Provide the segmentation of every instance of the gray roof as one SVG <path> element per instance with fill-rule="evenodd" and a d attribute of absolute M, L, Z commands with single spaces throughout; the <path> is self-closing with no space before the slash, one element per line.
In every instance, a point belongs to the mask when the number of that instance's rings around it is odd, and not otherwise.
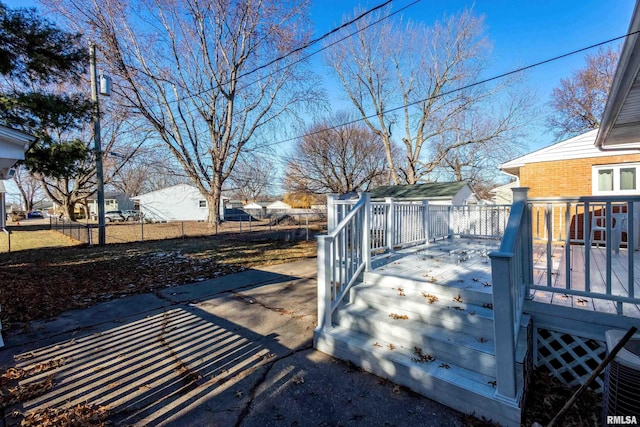
<path fill-rule="evenodd" d="M 439 182 L 408 185 L 398 185 L 378 187 L 369 191 L 371 199 L 381 199 L 389 197 L 400 199 L 418 199 L 441 198 L 452 198 L 464 187 L 469 184 L 463 181 L 461 182 Z"/>

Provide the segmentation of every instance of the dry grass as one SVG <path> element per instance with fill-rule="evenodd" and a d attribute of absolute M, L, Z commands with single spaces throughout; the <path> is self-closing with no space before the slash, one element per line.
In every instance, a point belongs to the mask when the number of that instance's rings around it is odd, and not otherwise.
<path fill-rule="evenodd" d="M 22 322 L 51 317 L 70 309 L 87 307 L 98 302 L 126 295 L 152 291 L 158 288 L 196 282 L 239 271 L 256 266 L 274 264 L 315 256 L 316 252 L 315 241 L 284 242 L 267 240 L 249 241 L 245 239 L 216 236 L 208 237 L 115 244 L 102 247 L 79 246 L 75 247 L 36 249 L 0 254 L 0 275 L 3 285 L 0 291 L 1 318 L 4 328 L 19 328 Z"/>
<path fill-rule="evenodd" d="M 308 224 L 303 219 L 299 222 L 293 220 L 279 224 L 271 224 L 265 220 L 254 221 L 250 222 L 228 221 L 216 226 L 205 222 L 191 221 L 179 221 L 164 223 L 133 223 L 129 222 L 119 223 L 106 223 L 106 244 L 154 240 L 174 239 L 179 238 L 205 236 L 213 236 L 223 234 L 252 234 L 256 233 L 262 237 L 266 235 L 271 238 L 278 239 L 287 233 L 297 239 L 310 237 L 309 239 L 326 228 L 326 222 L 313 221 Z M 95 223 L 89 223 L 93 226 L 92 233 L 92 242 L 98 242 L 98 230 Z"/>
<path fill-rule="evenodd" d="M 13 231 L 10 237 L 11 251 L 21 251 L 29 249 L 34 249 L 52 247 L 65 247 L 77 245 L 80 243 L 55 231 L 49 230 L 38 230 L 36 231 Z M 3 232 L 0 232 L 0 253 L 9 251 L 9 236 Z"/>

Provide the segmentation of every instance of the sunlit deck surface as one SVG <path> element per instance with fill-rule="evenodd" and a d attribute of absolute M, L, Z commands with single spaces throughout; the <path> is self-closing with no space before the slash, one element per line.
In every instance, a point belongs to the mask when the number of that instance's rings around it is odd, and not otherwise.
<path fill-rule="evenodd" d="M 376 257 L 372 265 L 375 271 L 391 275 L 429 283 L 435 283 L 463 289 L 472 289 L 491 294 L 491 265 L 488 253 L 499 248 L 500 240 L 486 239 L 454 238 L 435 241 L 426 245 L 397 250 L 393 254 Z"/>
<path fill-rule="evenodd" d="M 376 257 L 372 264 L 374 271 L 391 275 L 429 283 L 436 283 L 462 289 L 471 289 L 487 293 L 492 293 L 491 263 L 488 254 L 499 248 L 500 240 L 467 238 L 454 238 L 434 241 L 426 245 L 397 250 L 393 253 Z M 617 314 L 617 303 L 596 298 L 568 295 L 562 292 L 552 292 L 537 290 L 532 291 L 533 301 L 600 312 Z M 618 254 L 612 252 L 612 295 L 628 295 L 628 251 L 623 247 Z M 591 292 L 606 293 L 606 248 L 593 246 L 590 250 Z M 571 264 L 572 286 L 575 290 L 585 291 L 585 249 L 583 245 L 571 245 Z M 552 287 L 561 289 L 566 288 L 566 253 L 563 245 L 552 245 Z M 546 255 L 546 245 L 534 244 L 534 284 L 546 286 L 547 282 Z M 640 252 L 634 250 L 634 277 L 635 295 L 640 295 Z M 640 318 L 640 307 L 636 304 L 623 303 L 623 315 Z"/>
<path fill-rule="evenodd" d="M 532 293 L 534 301 L 557 305 L 613 314 L 617 313 L 617 303 L 602 299 L 570 295 L 559 292 L 551 292 L 536 290 Z M 628 249 L 621 247 L 618 254 L 611 250 L 611 294 L 629 296 L 629 270 Z M 590 263 L 590 288 L 591 292 L 606 293 L 606 261 L 607 251 L 605 247 L 592 246 L 589 251 Z M 551 287 L 562 289 L 567 287 L 567 259 L 565 245 L 556 244 L 551 246 Z M 570 270 L 572 289 L 585 291 L 585 245 L 573 244 L 570 247 Z M 534 284 L 542 286 L 548 286 L 547 263 L 547 245 L 534 243 L 533 251 L 534 267 Z M 640 295 L 640 252 L 633 250 L 634 292 L 636 296 Z M 636 304 L 622 303 L 622 312 L 625 316 L 640 318 L 640 307 Z"/>

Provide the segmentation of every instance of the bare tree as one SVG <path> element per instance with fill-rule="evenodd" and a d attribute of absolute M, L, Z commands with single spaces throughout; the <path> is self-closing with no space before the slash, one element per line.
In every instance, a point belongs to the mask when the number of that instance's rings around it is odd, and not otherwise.
<path fill-rule="evenodd" d="M 95 153 L 93 149 L 93 127 L 87 122 L 85 127 L 79 130 L 75 129 L 53 127 L 47 130 L 54 140 L 61 141 L 72 141 L 76 149 L 85 153 L 84 157 L 75 160 L 65 173 L 50 174 L 43 172 L 35 173 L 47 197 L 60 207 L 64 215 L 73 221 L 76 216 L 76 204 L 82 205 L 87 214 L 87 199 L 97 192 L 97 180 L 95 162 Z M 103 160 L 106 166 L 104 176 L 104 183 L 108 185 L 127 159 L 123 158 L 114 159 L 108 155 L 113 152 L 118 152 L 125 149 L 134 152 L 145 140 L 138 141 L 135 146 L 131 143 L 141 136 L 137 125 L 125 111 L 119 108 L 117 104 L 111 100 L 103 100 L 102 133 L 102 150 Z M 66 89 L 61 87 L 61 91 Z"/>
<path fill-rule="evenodd" d="M 32 211 L 36 202 L 42 199 L 43 194 L 40 181 L 29 172 L 26 167 L 20 166 L 13 178 L 13 180 L 17 187 L 20 193 L 24 206 L 27 211 Z"/>
<path fill-rule="evenodd" d="M 140 2 L 132 0 L 48 0 L 49 4 L 61 11 L 79 27 L 92 29 L 92 37 L 99 41 L 110 70 L 118 78 L 114 82 L 114 91 L 119 91 L 126 100 L 126 105 L 143 117 L 180 163 L 185 173 L 208 201 L 210 222 L 219 221 L 219 206 L 222 187 L 234 168 L 242 151 L 281 132 L 282 124 L 322 98 L 315 88 L 316 82 L 301 57 L 302 52 L 290 53 L 304 44 L 310 34 L 308 19 L 308 1 L 249 0 L 240 2 L 221 0 L 201 0 Z"/>
<path fill-rule="evenodd" d="M 121 146 L 118 151 L 109 153 L 104 159 L 105 170 L 111 175 L 110 186 L 130 197 L 157 190 L 181 183 L 186 183 L 190 181 L 181 170 L 179 165 L 170 153 L 166 152 L 164 145 L 148 143 L 141 131 L 135 133 L 137 144 Z"/>
<path fill-rule="evenodd" d="M 460 114 L 456 117 L 450 130 L 440 135 L 433 146 L 435 150 L 447 151 L 437 172 L 437 176 L 458 181 L 466 181 L 476 188 L 490 187 L 502 177 L 499 167 L 500 164 L 521 154 L 526 145 L 522 141 L 524 135 L 519 128 L 501 129 L 508 124 L 504 122 L 497 122 L 494 117 L 472 114 Z M 505 107 L 511 110 L 529 111 L 528 105 L 531 103 L 524 97 L 518 97 L 522 105 Z M 453 142 L 456 148 L 452 149 L 445 149 Z"/>
<path fill-rule="evenodd" d="M 355 37 L 329 50 L 326 59 L 328 65 L 334 70 L 348 97 L 353 103 L 367 125 L 383 142 L 392 181 L 397 184 L 403 183 L 414 184 L 442 166 L 449 153 L 482 140 L 497 138 L 510 129 L 519 125 L 518 120 L 523 112 L 513 109 L 502 109 L 499 113 L 487 106 L 499 96 L 507 99 L 506 105 L 515 107 L 522 104 L 509 98 L 520 94 L 504 90 L 512 83 L 505 81 L 495 85 L 469 86 L 479 81 L 489 55 L 489 44 L 483 33 L 483 19 L 475 16 L 468 10 L 427 27 L 421 24 L 388 20 L 365 29 L 371 21 L 359 21 L 358 25 L 363 30 Z M 472 113 L 486 115 L 497 114 L 493 121 L 495 128 L 481 138 L 443 139 L 455 129 L 458 115 Z M 392 132 L 399 132 L 404 151 L 401 162 L 392 157 Z"/>
<path fill-rule="evenodd" d="M 231 192 L 245 203 L 258 200 L 259 198 L 267 196 L 271 190 L 272 184 L 276 177 L 275 171 L 272 165 L 265 156 L 261 156 L 256 154 L 245 154 L 239 161 L 236 167 L 230 176 L 229 181 L 232 187 Z"/>
<path fill-rule="evenodd" d="M 574 136 L 589 130 L 599 128 L 602 116 L 619 57 L 619 50 L 612 47 L 602 47 L 594 54 L 586 56 L 586 62 L 584 67 L 573 72 L 570 78 L 561 79 L 560 85 L 553 90 L 550 103 L 552 111 L 548 118 L 548 125 L 556 130 L 556 137 L 567 137 Z"/>
<path fill-rule="evenodd" d="M 361 123 L 342 124 L 348 122 L 353 122 L 353 118 L 343 113 L 314 124 L 305 131 L 305 135 L 296 142 L 291 158 L 287 163 L 284 181 L 285 188 L 292 193 L 321 193 L 330 192 L 343 194 L 360 190 L 366 191 L 371 185 L 383 183 L 388 176 L 385 153 L 381 148 L 382 143 L 381 138 Z M 394 158 L 395 149 L 392 145 L 391 152 Z"/>

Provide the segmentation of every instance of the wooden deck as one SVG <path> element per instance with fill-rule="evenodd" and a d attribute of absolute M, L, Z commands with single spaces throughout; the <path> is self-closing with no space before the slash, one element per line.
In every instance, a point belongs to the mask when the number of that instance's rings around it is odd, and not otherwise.
<path fill-rule="evenodd" d="M 500 242 L 496 240 L 482 239 L 457 238 L 438 240 L 429 244 L 396 251 L 392 254 L 379 257 L 372 263 L 374 270 L 386 273 L 390 275 L 407 278 L 417 281 L 429 282 L 464 289 L 470 289 L 486 293 L 491 293 L 491 264 L 488 253 L 498 249 Z"/>
<path fill-rule="evenodd" d="M 435 241 L 427 245 L 398 250 L 391 254 L 377 257 L 372 264 L 375 271 L 385 272 L 391 275 L 427 282 L 443 284 L 453 287 L 492 293 L 491 263 L 488 254 L 499 247 L 499 240 L 458 238 Z M 553 292 L 538 290 L 532 291 L 532 301 L 598 312 L 616 314 L 619 308 L 617 303 L 609 300 L 571 295 L 561 291 L 566 288 L 566 253 L 563 245 L 553 245 L 552 250 L 552 287 L 558 291 Z M 606 293 L 606 248 L 593 246 L 590 250 L 590 274 L 591 280 L 590 289 L 594 292 Z M 618 254 L 612 253 L 612 294 L 628 296 L 628 251 L 622 247 Z M 571 245 L 571 285 L 574 290 L 585 291 L 585 248 L 581 245 Z M 534 245 L 534 285 L 547 286 L 547 265 L 546 245 Z M 636 296 L 640 295 L 640 252 L 634 251 L 634 290 Z M 620 303 L 623 315 L 640 319 L 640 308 L 639 304 Z"/>
<path fill-rule="evenodd" d="M 567 257 L 564 245 L 552 245 L 551 254 L 551 286 L 560 291 L 550 292 L 539 290 L 533 291 L 533 301 L 600 312 L 616 314 L 620 308 L 625 316 L 640 318 L 640 306 L 636 304 L 622 303 L 618 304 L 610 300 L 571 295 L 560 292 L 567 287 Z M 629 296 L 629 271 L 628 252 L 626 248 L 621 248 L 618 254 L 612 251 L 611 294 L 625 296 Z M 600 293 L 606 293 L 606 260 L 607 252 L 606 248 L 593 246 L 590 250 L 590 291 Z M 586 253 L 584 245 L 570 245 L 570 280 L 572 289 L 581 291 L 585 290 L 586 267 L 585 258 Z M 534 245 L 534 284 L 542 286 L 548 286 L 547 264 L 547 245 Z M 634 250 L 633 254 L 634 276 L 634 292 L 636 296 L 640 296 L 640 252 Z"/>

